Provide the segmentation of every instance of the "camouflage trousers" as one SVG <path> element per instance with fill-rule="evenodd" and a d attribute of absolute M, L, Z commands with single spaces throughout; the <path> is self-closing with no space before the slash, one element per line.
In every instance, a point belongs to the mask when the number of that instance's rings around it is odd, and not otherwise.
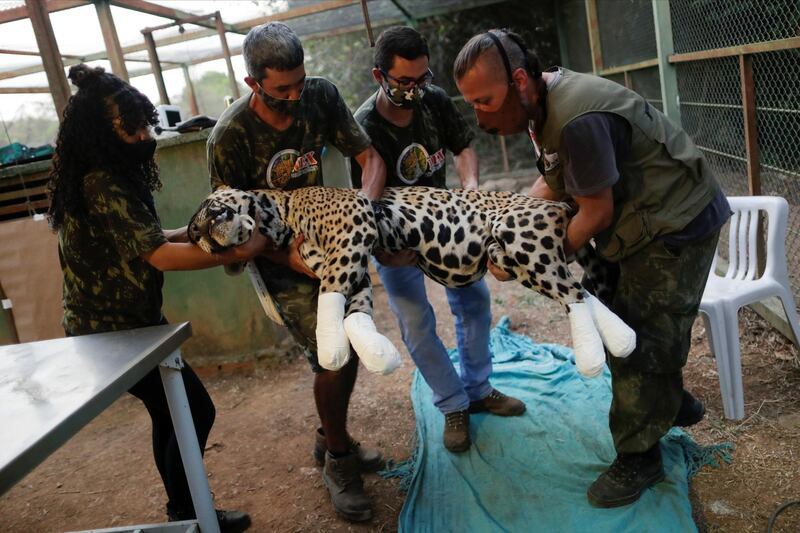
<path fill-rule="evenodd" d="M 258 269 L 279 312 L 291 335 L 303 350 L 313 371 L 319 373 L 325 370 L 319 365 L 317 357 L 316 330 L 317 303 L 320 284 L 318 280 L 314 280 L 287 267 L 275 264 L 263 259 L 255 259 Z"/>
<path fill-rule="evenodd" d="M 613 292 L 609 307 L 637 332 L 637 345 L 633 353 L 626 358 L 607 357 L 612 379 L 612 402 L 609 415 L 610 427 L 616 450 L 620 453 L 639 453 L 651 448 L 671 428 L 681 403 L 683 387 L 682 369 L 686 362 L 690 346 L 691 331 L 705 286 L 719 235 L 716 231 L 710 238 L 676 247 L 657 239 L 640 251 L 616 263 L 605 263 Z"/>

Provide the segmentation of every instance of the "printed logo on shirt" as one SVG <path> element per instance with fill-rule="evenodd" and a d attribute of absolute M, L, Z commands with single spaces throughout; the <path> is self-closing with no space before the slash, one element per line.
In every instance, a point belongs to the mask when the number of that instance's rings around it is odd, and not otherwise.
<path fill-rule="evenodd" d="M 543 152 L 543 156 L 545 171 L 547 173 L 552 171 L 556 169 L 560 164 L 559 156 L 557 152 L 549 152 L 545 149 Z"/>
<path fill-rule="evenodd" d="M 398 158 L 396 166 L 396 174 L 400 180 L 407 184 L 412 185 L 416 183 L 420 178 L 431 175 L 445 165 L 445 156 L 442 148 L 430 156 L 426 149 L 421 145 L 417 143 L 412 143 L 403 150 Z"/>
<path fill-rule="evenodd" d="M 275 154 L 270 161 L 267 167 L 266 176 L 266 180 L 269 185 L 274 188 L 282 189 L 288 184 L 290 180 L 318 170 L 319 166 L 318 162 L 314 156 L 314 150 L 301 155 L 299 151 L 292 149 L 284 149 Z"/>

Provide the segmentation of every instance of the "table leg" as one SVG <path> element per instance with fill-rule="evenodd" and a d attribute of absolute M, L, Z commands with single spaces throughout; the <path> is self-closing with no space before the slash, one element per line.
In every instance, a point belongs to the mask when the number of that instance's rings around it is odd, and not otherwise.
<path fill-rule="evenodd" d="M 196 514 L 202 533 L 219 533 L 219 527 L 201 454 L 185 389 L 180 370 L 183 366 L 180 350 L 176 350 L 159 365 L 159 369 L 164 387 L 171 416 L 190 491 Z"/>

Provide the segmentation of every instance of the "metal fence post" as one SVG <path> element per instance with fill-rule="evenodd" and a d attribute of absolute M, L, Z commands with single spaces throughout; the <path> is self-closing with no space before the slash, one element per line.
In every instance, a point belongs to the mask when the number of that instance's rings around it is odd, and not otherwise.
<path fill-rule="evenodd" d="M 660 81 L 664 113 L 676 124 L 681 125 L 679 95 L 677 82 L 676 67 L 668 62 L 669 55 L 674 54 L 673 36 L 669 2 L 665 0 L 652 0 Z"/>

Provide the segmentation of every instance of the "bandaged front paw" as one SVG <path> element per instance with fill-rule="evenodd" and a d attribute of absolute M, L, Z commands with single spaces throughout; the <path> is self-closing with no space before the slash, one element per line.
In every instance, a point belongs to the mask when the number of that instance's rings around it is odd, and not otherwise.
<path fill-rule="evenodd" d="M 318 302 L 316 334 L 318 361 L 321 366 L 328 370 L 339 370 L 346 364 L 350 356 L 350 348 L 347 335 L 344 328 L 343 321 L 345 305 L 345 296 L 339 293 L 325 293 L 319 295 Z"/>
<path fill-rule="evenodd" d="M 587 294 L 587 302 L 590 308 L 592 318 L 605 346 L 613 356 L 625 358 L 632 353 L 636 346 L 636 333 L 628 325 L 594 296 Z"/>
<path fill-rule="evenodd" d="M 344 319 L 344 327 L 350 342 L 362 363 L 369 371 L 386 375 L 392 372 L 401 365 L 400 354 L 389 339 L 377 332 L 373 319 L 365 313 L 355 312 Z"/>
<path fill-rule="evenodd" d="M 605 364 L 605 354 L 601 338 L 595 326 L 590 309 L 589 304 L 582 302 L 569 305 L 569 319 L 576 366 L 579 373 L 585 377 L 596 377 L 601 373 Z"/>

